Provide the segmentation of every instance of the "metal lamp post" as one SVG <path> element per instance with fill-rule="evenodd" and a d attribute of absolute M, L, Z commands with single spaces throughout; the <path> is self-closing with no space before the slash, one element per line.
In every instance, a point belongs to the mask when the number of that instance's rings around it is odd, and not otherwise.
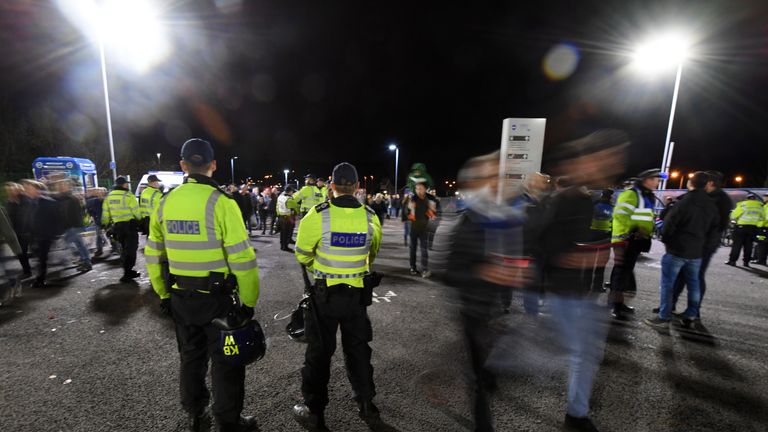
<path fill-rule="evenodd" d="M 231 167 L 231 183 L 233 184 L 235 183 L 234 170 L 234 160 L 239 158 L 237 157 L 239 156 L 235 156 L 230 159 Z"/>
<path fill-rule="evenodd" d="M 396 195 L 398 192 L 398 184 L 399 152 L 399 147 L 395 144 L 390 144 L 389 146 L 389 150 L 391 151 L 395 151 L 395 176 L 394 180 L 395 192 Z"/>

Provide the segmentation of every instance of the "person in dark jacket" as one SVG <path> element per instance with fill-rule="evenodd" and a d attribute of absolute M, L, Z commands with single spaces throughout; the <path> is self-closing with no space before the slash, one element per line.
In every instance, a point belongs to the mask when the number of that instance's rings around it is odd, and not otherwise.
<path fill-rule="evenodd" d="M 458 175 L 460 186 L 466 195 L 467 207 L 459 215 L 459 220 L 449 235 L 451 239 L 445 269 L 444 279 L 455 297 L 458 308 L 458 314 L 469 355 L 471 370 L 471 386 L 470 395 L 473 401 L 473 415 L 475 423 L 475 431 L 489 432 L 494 430 L 489 398 L 497 389 L 496 375 L 486 366 L 488 358 L 499 340 L 498 326 L 492 326 L 491 322 L 498 314 L 498 299 L 501 293 L 525 285 L 525 271 L 518 266 L 508 265 L 503 256 L 519 256 L 522 249 L 522 220 L 518 209 L 497 205 L 495 200 L 498 175 L 499 153 L 495 153 L 474 158 L 467 162 Z"/>
<path fill-rule="evenodd" d="M 699 311 L 706 291 L 706 284 L 705 275 L 709 265 L 720 244 L 719 239 L 728 228 L 730 221 L 730 213 L 733 208 L 733 203 L 729 195 L 722 190 L 723 181 L 724 175 L 717 171 L 708 171 L 709 179 L 705 189 L 710 198 L 713 200 L 718 212 L 718 220 L 717 235 L 718 241 L 713 240 L 707 243 L 709 247 L 705 248 L 701 264 L 699 275 L 699 288 L 700 292 Z M 685 277 L 681 273 L 675 282 L 672 309 L 673 313 L 676 308 L 677 301 L 679 297 L 686 285 Z M 653 311 L 658 314 L 658 307 Z"/>
<path fill-rule="evenodd" d="M 382 194 L 378 193 L 375 197 L 373 201 L 370 206 L 376 214 L 382 226 L 384 225 L 384 220 L 387 214 L 387 205 Z"/>
<path fill-rule="evenodd" d="M 62 232 L 61 225 L 59 218 L 60 212 L 60 208 L 59 203 L 47 195 L 47 189 L 45 185 L 37 181 L 24 179 L 21 183 L 24 187 L 26 194 L 33 203 L 34 211 L 31 221 L 31 230 L 34 236 L 39 264 L 37 277 L 33 287 L 42 288 L 50 286 L 46 281 L 49 252 L 56 238 Z"/>
<path fill-rule="evenodd" d="M 410 197 L 408 217 L 411 222 L 410 233 L 410 273 L 413 275 L 419 274 L 416 267 L 416 251 L 419 247 L 421 251 L 421 274 L 423 278 L 429 278 L 431 274 L 428 269 L 428 251 L 429 221 L 436 217 L 437 202 L 434 197 L 426 192 L 427 188 L 426 183 L 417 183 L 415 189 L 415 193 Z"/>
<path fill-rule="evenodd" d="M 254 208 L 251 197 L 251 194 L 248 189 L 247 185 L 243 185 L 239 191 L 234 187 L 233 194 L 235 199 L 241 211 L 243 220 L 247 230 L 250 236 L 252 229 L 251 219 L 254 215 Z"/>
<path fill-rule="evenodd" d="M 8 182 L 5 186 L 7 200 L 6 205 L 7 215 L 15 233 L 19 246 L 19 252 L 17 256 L 22 268 L 22 277 L 27 277 L 31 276 L 31 268 L 29 260 L 29 248 L 32 238 L 32 234 L 30 228 L 34 210 L 33 204 L 26 195 L 21 184 Z"/>
<path fill-rule="evenodd" d="M 58 182 L 58 193 L 56 198 L 60 205 L 62 217 L 62 227 L 64 231 L 64 238 L 67 243 L 74 245 L 79 255 L 80 259 L 77 269 L 82 272 L 90 271 L 92 267 L 89 251 L 84 242 L 82 236 L 84 229 L 84 207 L 81 199 L 73 194 L 71 180 L 65 179 Z"/>
<path fill-rule="evenodd" d="M 273 235 L 275 232 L 275 225 L 277 217 L 276 213 L 277 199 L 277 194 L 275 188 L 271 188 L 269 194 L 269 199 L 267 203 L 267 216 L 270 220 L 270 235 Z"/>
<path fill-rule="evenodd" d="M 662 329 L 667 328 L 671 318 L 674 293 L 674 284 L 679 274 L 682 273 L 688 289 L 688 307 L 683 314 L 683 324 L 688 325 L 699 316 L 700 293 L 699 278 L 704 252 L 716 249 L 719 238 L 718 232 L 719 222 L 718 210 L 713 201 L 707 194 L 705 189 L 709 180 L 709 175 L 704 172 L 697 172 L 688 182 L 690 190 L 667 214 L 662 232 L 662 241 L 666 247 L 666 253 L 662 259 L 660 308 L 657 317 L 644 320 L 650 326 Z"/>
<path fill-rule="evenodd" d="M 596 302 L 599 292 L 592 291 L 592 280 L 596 263 L 605 263 L 607 259 L 596 259 L 596 250 L 589 244 L 592 238 L 591 227 L 593 212 L 593 203 L 586 186 L 592 184 L 611 184 L 624 170 L 625 151 L 629 138 L 622 132 L 614 130 L 602 130 L 577 140 L 558 146 L 552 153 L 553 175 L 568 175 L 568 182 L 552 196 L 547 205 L 538 241 L 543 262 L 546 296 L 562 342 L 569 352 L 567 407 L 564 423 L 565 430 L 594 432 L 598 430 L 589 417 L 589 403 L 594 380 L 602 358 L 607 331 L 606 316 L 603 308 Z M 610 253 L 610 243 L 598 252 L 604 255 Z"/>

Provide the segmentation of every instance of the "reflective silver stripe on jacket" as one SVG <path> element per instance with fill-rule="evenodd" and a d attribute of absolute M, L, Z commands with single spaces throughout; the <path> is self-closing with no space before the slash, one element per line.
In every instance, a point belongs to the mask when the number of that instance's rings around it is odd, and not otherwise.
<path fill-rule="evenodd" d="M 239 271 L 245 271 L 257 268 L 258 266 L 257 261 L 255 259 L 245 262 L 230 262 L 228 267 L 232 270 Z"/>
<path fill-rule="evenodd" d="M 154 249 L 159 251 L 163 251 L 165 250 L 165 246 L 163 242 L 158 242 L 147 238 L 146 245 Z"/>
<path fill-rule="evenodd" d="M 343 269 L 353 269 L 363 267 L 366 265 L 366 260 L 348 261 L 344 261 L 329 259 L 325 258 L 321 256 L 318 256 L 314 259 L 319 263 L 326 266 L 331 267 Z"/>
<path fill-rule="evenodd" d="M 221 248 L 222 244 L 221 240 L 205 241 L 194 241 L 172 240 L 168 239 L 164 241 L 168 248 L 184 250 L 204 250 L 217 249 Z"/>
<path fill-rule="evenodd" d="M 295 251 L 300 254 L 309 257 L 313 257 L 316 255 L 312 252 L 306 251 L 298 247 L 295 247 Z"/>
<path fill-rule="evenodd" d="M 214 189 L 208 199 L 206 203 L 205 212 L 205 225 L 208 241 L 212 241 L 216 239 L 215 222 L 214 220 L 215 216 L 215 207 L 218 201 L 223 194 L 217 190 Z"/>
<path fill-rule="evenodd" d="M 218 260 L 203 262 L 187 262 L 169 261 L 169 267 L 181 270 L 202 271 L 211 271 L 227 267 L 227 261 L 223 260 Z"/>
<path fill-rule="evenodd" d="M 145 255 L 145 262 L 148 264 L 160 264 L 166 261 L 166 257 L 164 256 Z"/>
<path fill-rule="evenodd" d="M 236 253 L 244 251 L 252 247 L 249 240 L 247 239 L 239 243 L 233 245 L 227 246 L 224 248 L 227 254 L 236 254 Z"/>

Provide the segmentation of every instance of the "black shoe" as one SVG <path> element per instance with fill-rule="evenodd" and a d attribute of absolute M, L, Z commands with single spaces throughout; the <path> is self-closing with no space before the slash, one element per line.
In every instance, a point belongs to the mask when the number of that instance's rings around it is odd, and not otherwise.
<path fill-rule="evenodd" d="M 744 262 L 743 264 L 743 268 L 744 267 L 750 268 L 750 266 L 749 262 Z"/>
<path fill-rule="evenodd" d="M 615 303 L 614 307 L 619 309 L 622 313 L 627 314 L 634 314 L 635 312 L 635 308 L 633 307 L 628 306 L 624 303 Z"/>
<path fill-rule="evenodd" d="M 241 416 L 237 423 L 227 423 L 216 421 L 215 430 L 217 432 L 255 432 L 259 430 L 257 422 L 255 416 Z"/>
<path fill-rule="evenodd" d="M 410 270 L 410 274 L 413 275 L 418 275 L 419 273 L 415 268 L 411 268 Z"/>
<path fill-rule="evenodd" d="M 375 424 L 380 422 L 381 420 L 379 411 L 372 401 L 366 402 L 359 402 L 358 405 L 359 417 L 363 420 L 368 424 Z"/>
<path fill-rule="evenodd" d="M 76 270 L 80 272 L 87 272 L 92 270 L 92 264 L 82 264 L 78 266 Z"/>
<path fill-rule="evenodd" d="M 725 265 L 732 266 L 736 266 L 735 262 L 732 261 L 728 261 L 724 263 Z"/>
<path fill-rule="evenodd" d="M 188 430 L 191 432 L 199 432 L 204 430 L 208 430 L 207 426 L 209 426 L 211 418 L 210 415 L 210 410 L 207 408 L 201 412 L 197 414 L 188 414 Z"/>
<path fill-rule="evenodd" d="M 628 318 L 627 317 L 618 306 L 614 305 L 611 309 L 610 315 L 613 319 L 620 320 L 625 320 Z"/>
<path fill-rule="evenodd" d="M 685 328 L 689 329 L 694 326 L 695 323 L 701 319 L 699 318 L 689 318 L 681 315 L 680 320 L 680 325 Z"/>
<path fill-rule="evenodd" d="M 658 317 L 647 319 L 645 318 L 644 323 L 649 326 L 659 330 L 668 330 L 669 326 L 670 320 L 665 320 Z"/>
<path fill-rule="evenodd" d="M 35 288 L 48 288 L 51 286 L 43 280 L 37 280 L 33 283 L 32 287 Z"/>
<path fill-rule="evenodd" d="M 125 276 L 133 279 L 140 277 L 141 274 L 138 272 L 134 270 L 130 270 L 129 272 L 125 273 L 124 277 Z"/>
<path fill-rule="evenodd" d="M 293 416 L 298 422 L 314 431 L 329 431 L 325 424 L 323 412 L 313 413 L 306 404 L 301 403 L 293 406 Z"/>
<path fill-rule="evenodd" d="M 574 417 L 566 414 L 565 419 L 563 423 L 563 429 L 567 431 L 580 432 L 600 432 L 593 423 L 588 417 Z"/>

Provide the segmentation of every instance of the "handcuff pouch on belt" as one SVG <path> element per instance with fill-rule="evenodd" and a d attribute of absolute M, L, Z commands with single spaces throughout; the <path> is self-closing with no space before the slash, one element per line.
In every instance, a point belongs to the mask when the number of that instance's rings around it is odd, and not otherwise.
<path fill-rule="evenodd" d="M 170 279 L 176 284 L 179 290 L 193 292 L 198 291 L 207 292 L 215 296 L 231 296 L 236 290 L 237 284 L 235 276 L 231 274 L 227 274 L 219 272 L 210 272 L 209 276 L 205 277 L 199 277 L 177 276 L 169 273 Z"/>

